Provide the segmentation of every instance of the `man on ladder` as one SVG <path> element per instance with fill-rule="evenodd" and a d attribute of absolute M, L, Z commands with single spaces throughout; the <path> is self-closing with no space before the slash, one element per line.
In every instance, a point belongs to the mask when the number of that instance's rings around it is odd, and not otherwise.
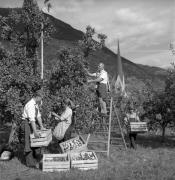
<path fill-rule="evenodd" d="M 97 78 L 95 79 L 88 80 L 88 83 L 96 83 L 97 85 L 97 94 L 99 101 L 100 107 L 100 111 L 101 113 L 106 115 L 107 113 L 106 103 L 107 93 L 110 89 L 109 87 L 109 83 L 108 74 L 104 69 L 104 64 L 102 63 L 101 62 L 98 66 L 98 71 L 95 73 L 89 73 L 87 70 L 87 74 L 90 76 L 95 77 Z"/>

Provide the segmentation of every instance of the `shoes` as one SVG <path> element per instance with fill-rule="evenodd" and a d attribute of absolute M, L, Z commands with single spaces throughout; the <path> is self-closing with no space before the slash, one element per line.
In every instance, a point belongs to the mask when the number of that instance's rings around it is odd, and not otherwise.
<path fill-rule="evenodd" d="M 36 165 L 28 166 L 30 168 L 36 169 L 40 169 L 40 167 L 39 163 L 36 163 Z"/>

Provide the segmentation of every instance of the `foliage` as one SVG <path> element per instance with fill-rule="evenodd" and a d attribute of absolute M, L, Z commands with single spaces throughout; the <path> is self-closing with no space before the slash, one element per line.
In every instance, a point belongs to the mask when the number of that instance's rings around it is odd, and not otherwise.
<path fill-rule="evenodd" d="M 175 122 L 174 120 L 175 114 L 174 107 L 175 109 L 175 98 L 174 94 L 175 82 L 174 78 L 175 76 L 175 70 L 174 68 L 170 70 L 167 76 L 165 83 L 165 89 L 159 92 L 155 91 L 153 94 L 152 98 L 151 98 L 144 102 L 145 117 L 146 115 L 150 120 L 149 124 L 150 124 L 151 127 L 157 129 L 157 128 L 161 128 L 162 130 L 162 136 L 164 139 L 165 133 L 165 131 L 166 127 L 170 126 L 174 126 Z"/>
<path fill-rule="evenodd" d="M 80 105 L 76 112 L 76 128 L 84 132 L 88 132 L 92 125 L 92 120 L 98 119 L 98 114 L 94 107 L 96 104 L 96 97 L 95 92 L 92 92 L 86 85 L 86 72 L 84 69 L 84 62 L 81 56 L 74 55 L 71 51 L 64 50 L 59 54 L 57 55 L 58 61 L 54 69 L 50 73 L 49 77 L 45 85 L 45 90 L 44 88 L 45 95 L 43 107 L 43 112 L 45 112 L 45 119 L 48 119 L 47 115 L 49 111 L 54 111 L 60 115 L 63 111 L 61 107 L 61 104 L 64 100 L 69 99 L 73 101 L 76 105 Z M 48 125 L 52 125 L 53 121 L 47 121 Z"/>
<path fill-rule="evenodd" d="M 16 47 L 12 53 L 9 53 L 3 54 L 5 50 L 1 49 L 0 52 L 3 57 L 3 58 L 0 59 L 0 74 L 1 94 L 0 101 L 1 107 L 5 107 L 5 112 L 6 112 L 2 118 L 7 121 L 13 119 L 16 121 L 18 121 L 21 115 L 21 105 L 24 105 L 29 98 L 31 98 L 31 97 L 36 90 L 40 89 L 41 85 L 41 81 L 39 76 L 33 74 L 32 68 L 31 59 L 24 56 L 24 49 L 19 48 L 16 44 Z M 7 117 L 12 117 L 8 119 L 7 118 Z M 3 116 L 3 114 L 0 115 Z"/>
<path fill-rule="evenodd" d="M 121 120 L 125 117 L 127 112 L 128 112 L 130 107 L 134 108 L 142 120 L 142 115 L 145 113 L 143 107 L 143 105 L 145 102 L 146 101 L 152 97 L 153 89 L 151 85 L 151 82 L 148 81 L 144 83 L 144 82 L 134 77 L 128 77 L 126 80 L 126 91 L 127 95 L 126 97 L 122 95 L 121 95 L 120 91 L 117 95 L 115 91 L 113 93 L 113 88 L 112 90 L 115 103 L 118 110 L 118 114 Z"/>
<path fill-rule="evenodd" d="M 47 42 L 50 36 L 54 30 L 52 25 L 51 25 L 50 21 L 39 8 L 36 1 L 34 0 L 24 0 L 23 6 L 21 10 L 12 10 L 10 14 L 9 14 L 7 18 L 3 17 L 0 18 L 0 24 L 2 28 L 1 37 L 6 40 L 10 41 L 12 43 L 17 43 L 21 45 L 21 47 L 25 48 L 24 54 L 25 54 L 27 58 L 34 58 L 30 60 L 33 62 L 33 67 L 35 74 L 37 70 L 37 61 L 35 57 L 37 54 L 37 48 L 39 47 L 41 32 L 43 30 L 45 39 L 45 42 Z M 43 29 L 41 29 L 41 28 L 43 24 Z"/>
<path fill-rule="evenodd" d="M 41 22 L 44 26 L 45 41 L 49 36 L 52 31 L 52 26 L 50 26 L 49 21 L 39 9 L 37 2 L 32 0 L 28 1 L 24 0 L 23 6 L 21 10 L 17 9 L 12 11 L 7 18 L 1 17 L 0 22 L 2 28 L 1 31 L 1 37 L 13 44 L 13 48 L 11 52 L 8 52 L 1 47 L 0 52 L 0 87 L 1 93 L 0 97 L 1 115 L 1 120 L 8 121 L 12 121 L 18 122 L 21 117 L 21 107 L 32 97 L 35 92 L 41 88 L 42 83 L 40 79 L 40 76 L 37 70 L 37 64 L 38 60 L 37 53 L 37 48 L 39 45 L 41 30 Z"/>
<path fill-rule="evenodd" d="M 102 34 L 97 34 L 97 39 L 100 41 L 95 41 L 94 39 L 95 33 L 96 35 L 95 29 L 90 26 L 87 26 L 86 28 L 86 32 L 83 37 L 83 40 L 81 40 L 80 39 L 79 44 L 82 49 L 84 53 L 84 57 L 87 58 L 90 54 L 91 52 L 102 48 L 105 44 L 105 40 L 107 37 L 106 35 Z"/>
<path fill-rule="evenodd" d="M 41 32 L 41 24 L 44 23 L 45 40 L 49 36 L 52 31 L 47 20 L 39 9 L 36 2 L 37 1 L 24 1 L 22 11 L 20 12 L 12 12 L 7 19 L 1 18 L 1 24 L 3 24 L 3 29 L 1 35 L 3 35 L 4 39 L 8 39 L 14 46 L 13 51 L 8 53 L 1 49 L 0 58 L 1 56 L 1 66 L 0 68 L 1 72 L 0 82 L 2 91 L 0 100 L 1 106 L 10 117 L 9 122 L 13 119 L 16 123 L 20 119 L 21 113 L 21 105 L 24 105 L 32 96 L 34 92 L 43 86 L 43 104 L 42 113 L 47 126 L 53 127 L 54 119 L 49 119 L 48 116 L 50 111 L 54 111 L 60 115 L 63 111 L 62 106 L 66 99 L 71 99 L 74 103 L 80 105 L 76 112 L 76 128 L 84 132 L 89 132 L 92 126 L 92 120 L 98 120 L 99 116 L 96 110 L 97 102 L 95 92 L 86 85 L 86 73 L 84 69 L 86 62 L 81 54 L 70 50 L 64 50 L 57 54 L 57 62 L 54 68 L 46 74 L 47 79 L 41 82 L 37 68 L 37 63 L 38 59 L 36 54 L 39 44 L 39 40 Z M 104 42 L 105 37 L 102 35 L 98 35 L 102 42 L 92 44 L 92 38 L 87 47 L 91 50 L 95 50 L 101 46 Z M 18 26 L 19 23 L 23 25 L 18 30 Z M 88 27 L 88 32 L 91 30 Z M 48 4 L 48 1 L 44 2 Z M 4 114 L 5 117 L 8 117 Z"/>

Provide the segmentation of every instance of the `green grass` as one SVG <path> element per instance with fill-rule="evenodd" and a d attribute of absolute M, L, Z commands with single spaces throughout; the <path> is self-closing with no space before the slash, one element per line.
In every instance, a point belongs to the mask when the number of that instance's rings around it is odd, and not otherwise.
<path fill-rule="evenodd" d="M 166 142 L 162 144 L 159 136 L 149 135 L 140 135 L 138 138 L 138 147 L 137 151 L 128 149 L 127 152 L 121 149 L 117 149 L 115 146 L 111 148 L 110 158 L 108 160 L 104 154 L 98 154 L 99 164 L 98 170 L 81 171 L 76 169 L 72 169 L 67 172 L 63 172 L 45 173 L 40 170 L 29 169 L 19 161 L 17 157 L 8 162 L 0 162 L 0 180 L 63 180 L 111 180 L 171 180 L 175 180 L 175 141 L 173 136 L 166 138 Z"/>

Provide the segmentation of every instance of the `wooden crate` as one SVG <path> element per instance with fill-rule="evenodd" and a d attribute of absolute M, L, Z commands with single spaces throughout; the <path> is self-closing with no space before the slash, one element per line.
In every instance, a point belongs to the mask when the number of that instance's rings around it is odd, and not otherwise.
<path fill-rule="evenodd" d="M 42 169 L 45 172 L 63 171 L 71 170 L 70 169 L 70 159 L 68 154 L 43 154 Z"/>
<path fill-rule="evenodd" d="M 134 132 L 143 133 L 148 131 L 147 124 L 146 122 L 130 122 L 129 128 L 130 132 Z"/>
<path fill-rule="evenodd" d="M 36 131 L 40 134 L 40 138 L 35 138 L 33 133 L 32 135 L 31 133 L 30 137 L 31 147 L 37 147 L 48 146 L 51 141 L 52 141 L 52 136 L 51 129 L 47 129 L 49 130 L 45 130 L 41 131 L 41 130 Z"/>
<path fill-rule="evenodd" d="M 67 141 L 60 143 L 60 146 L 63 153 L 66 153 L 79 152 L 87 150 L 87 146 L 84 140 L 81 136 L 77 136 L 77 137 L 71 139 Z"/>
<path fill-rule="evenodd" d="M 94 169 L 98 169 L 98 159 L 95 153 L 96 152 L 90 151 L 85 151 L 83 152 L 71 153 L 71 168 L 77 168 L 81 170 L 87 170 Z"/>

